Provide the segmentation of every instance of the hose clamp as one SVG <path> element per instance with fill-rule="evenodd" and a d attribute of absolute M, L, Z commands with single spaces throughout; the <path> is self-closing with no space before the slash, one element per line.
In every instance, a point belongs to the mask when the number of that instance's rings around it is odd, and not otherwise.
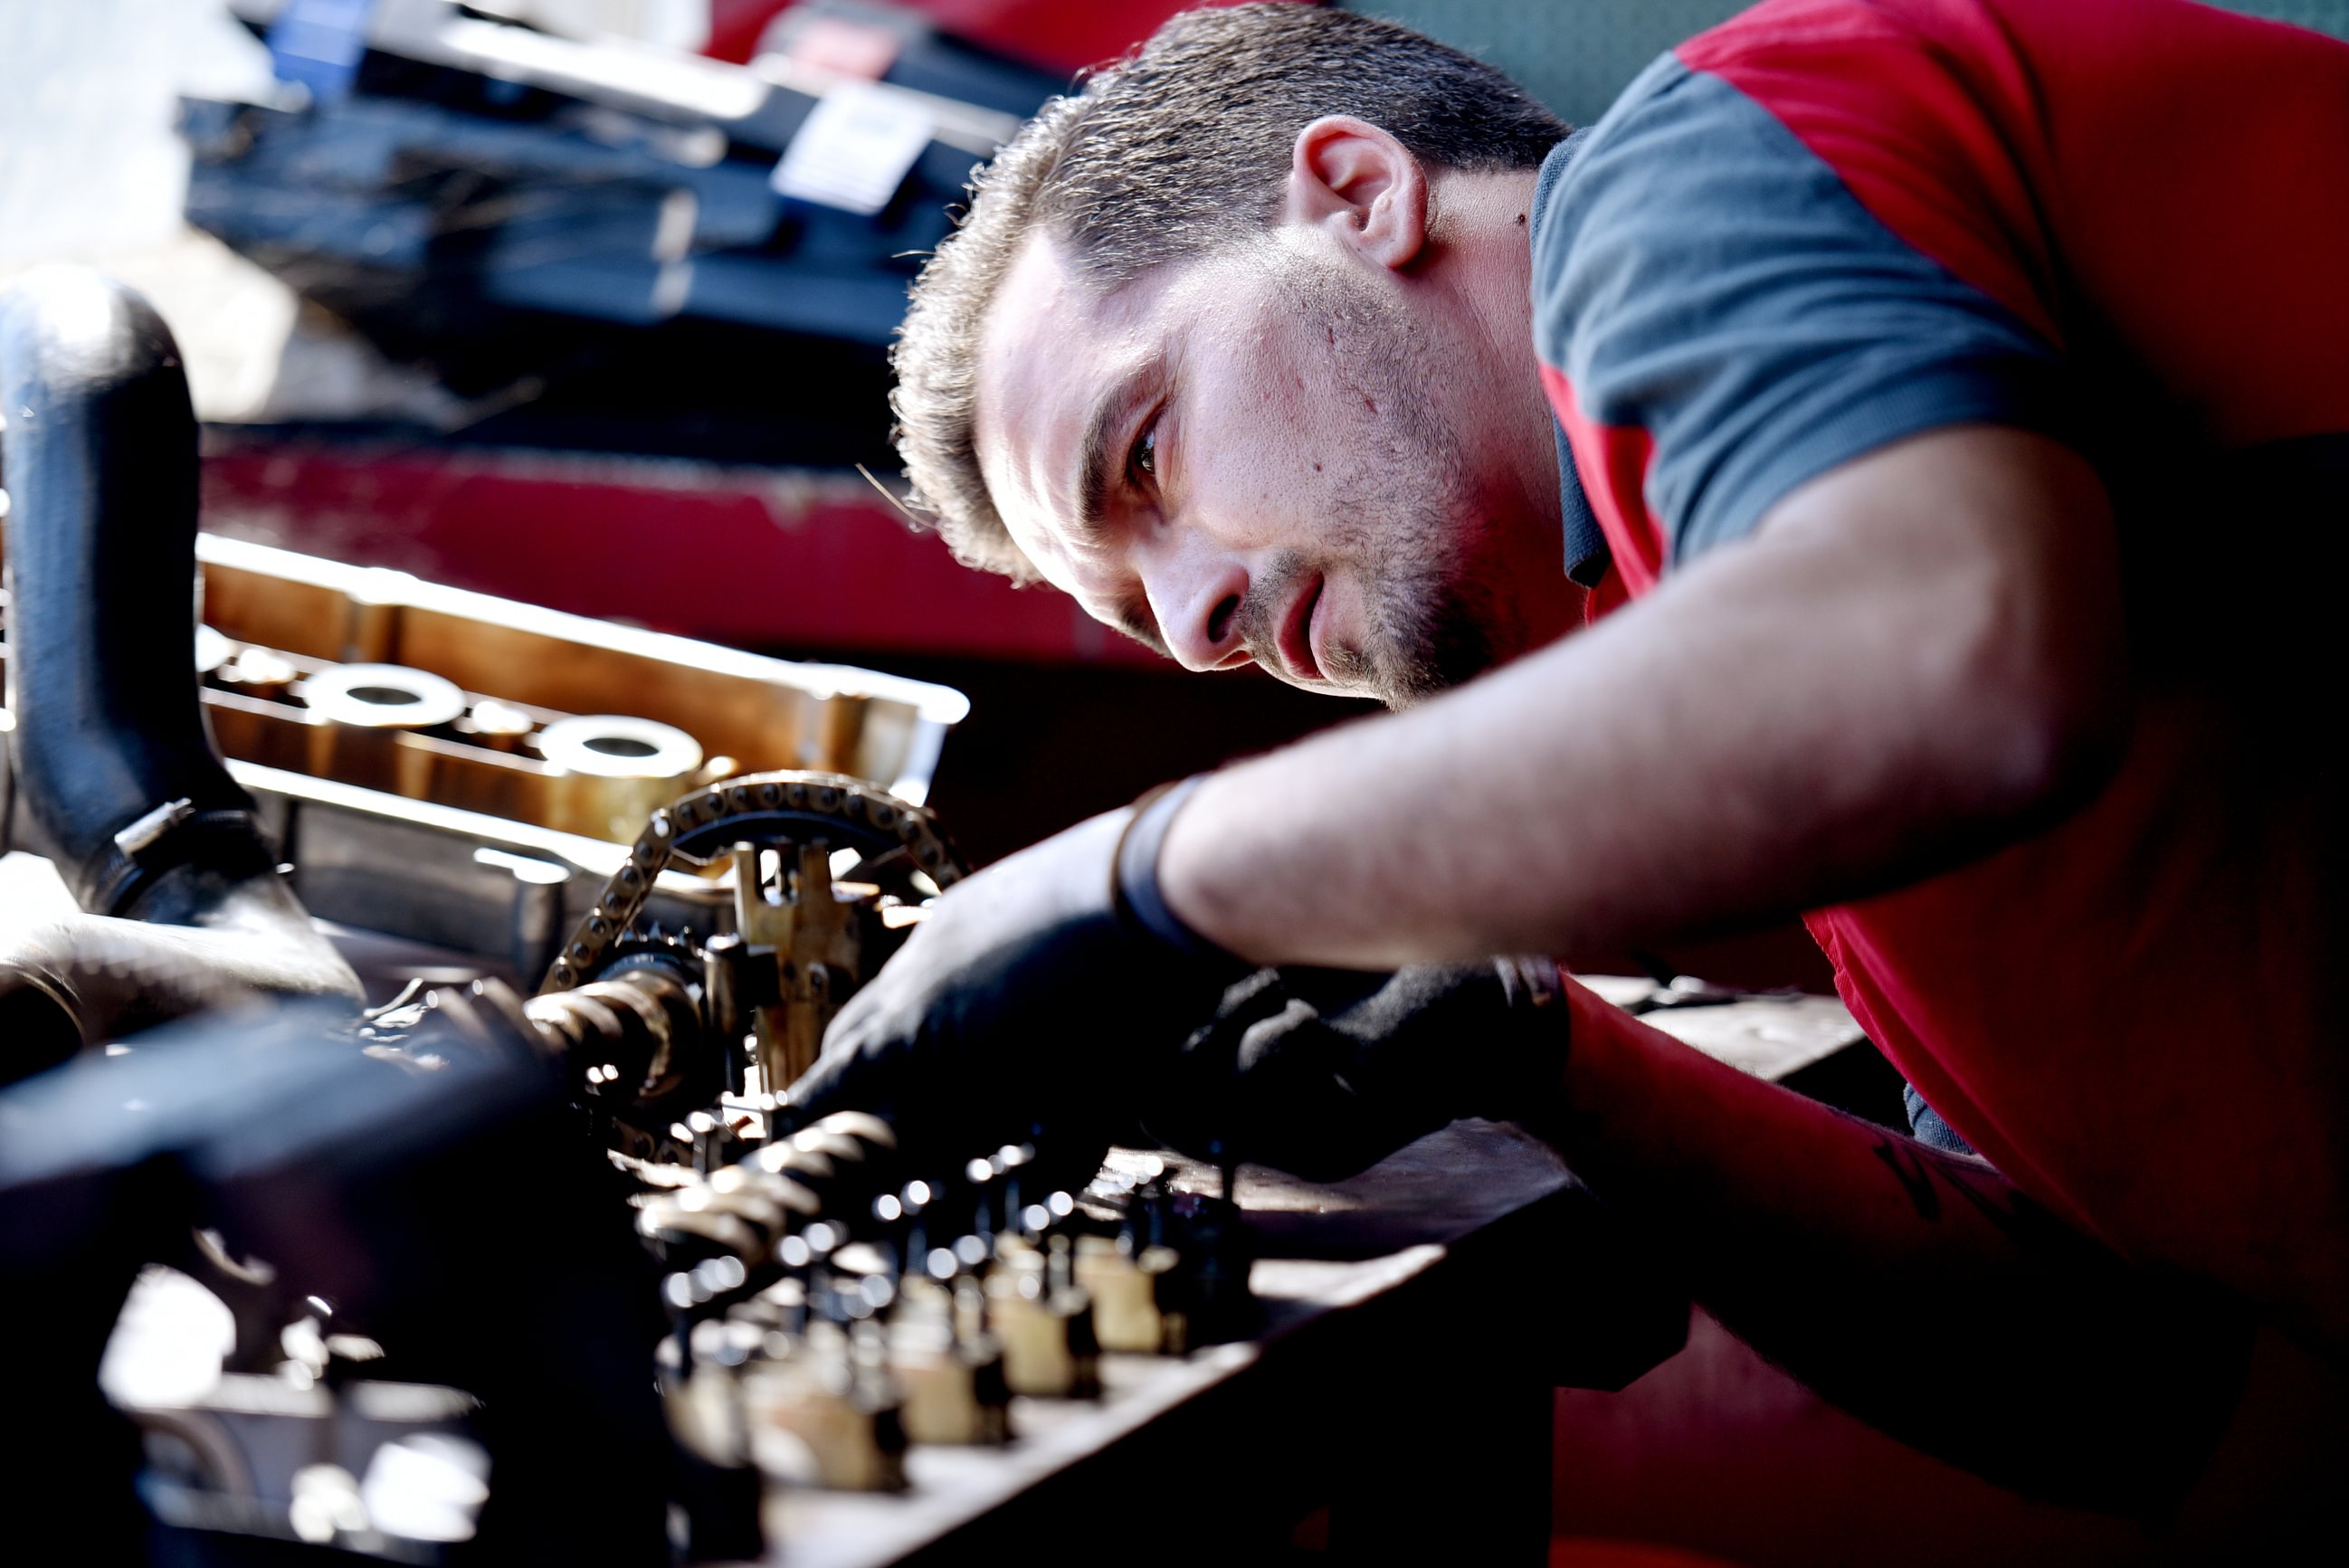
<path fill-rule="evenodd" d="M 182 798 L 160 804 L 119 830 L 85 873 L 82 906 L 95 913 L 121 915 L 152 882 L 177 867 L 202 860 L 234 872 L 248 873 L 274 865 L 274 851 L 253 811 L 243 809 L 199 810 L 190 799 Z"/>

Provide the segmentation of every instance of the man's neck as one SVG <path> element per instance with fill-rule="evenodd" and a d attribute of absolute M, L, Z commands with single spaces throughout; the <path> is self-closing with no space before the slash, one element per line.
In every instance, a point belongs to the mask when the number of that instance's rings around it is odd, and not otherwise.
<path fill-rule="evenodd" d="M 1463 368 L 1475 381 L 1457 389 L 1459 395 L 1475 399 L 1503 424 L 1516 494 L 1507 511 L 1526 535 L 1514 548 L 1528 565 L 1547 563 L 1528 575 L 1558 581 L 1518 585 L 1536 645 L 1578 622 L 1581 594 L 1563 578 L 1564 545 L 1555 420 L 1543 388 L 1532 335 L 1530 230 L 1537 170 L 1490 173 L 1440 172 L 1431 192 L 1430 275 L 1439 271 L 1469 324 L 1470 363 Z"/>

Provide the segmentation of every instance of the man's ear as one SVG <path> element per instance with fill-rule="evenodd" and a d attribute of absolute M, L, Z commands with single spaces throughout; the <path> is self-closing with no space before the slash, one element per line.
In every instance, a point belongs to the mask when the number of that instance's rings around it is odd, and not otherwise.
<path fill-rule="evenodd" d="M 1296 138 L 1283 213 L 1284 221 L 1328 229 L 1344 245 L 1380 265 L 1399 270 L 1417 258 L 1426 241 L 1428 193 L 1425 171 L 1419 160 L 1389 133 L 1368 122 L 1348 116 L 1327 116 L 1309 123 Z"/>

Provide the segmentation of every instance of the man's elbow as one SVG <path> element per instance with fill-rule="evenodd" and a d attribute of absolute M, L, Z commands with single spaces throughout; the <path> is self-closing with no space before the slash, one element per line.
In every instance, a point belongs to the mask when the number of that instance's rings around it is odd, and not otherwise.
<path fill-rule="evenodd" d="M 2056 818 L 2091 798 L 2111 776 L 2127 747 L 2132 719 L 2117 539 L 2103 482 L 2088 461 L 2056 441 L 2020 430 L 1970 426 L 1920 436 L 1834 469 L 1784 499 L 1760 524 L 1759 539 L 1785 547 L 1785 578 L 1813 603 L 1820 583 L 1842 584 L 1847 637 L 1835 645 L 1832 680 L 1848 680 L 1886 698 L 1881 736 L 1901 738 L 1878 755 L 1901 759 L 1883 780 L 1911 810 L 1927 801 L 1963 820 L 2011 830 Z"/>
<path fill-rule="evenodd" d="M 1940 670 L 1958 684 L 1950 699 L 1980 727 L 1970 739 L 1976 754 L 1958 767 L 1985 792 L 1984 810 L 2016 824 L 2045 823 L 2084 805 L 2109 781 L 2128 748 L 2135 712 L 2116 538 L 2102 490 L 2092 471 L 2069 454 L 2035 450 L 2054 466 L 2013 511 L 1985 508 L 1952 531 L 1961 542 L 1941 604 L 1952 635 Z"/>
<path fill-rule="evenodd" d="M 2038 825 L 2064 817 L 2091 800 L 2111 779 L 2126 753 L 2132 728 L 2133 705 L 2117 631 L 2097 617 L 2073 617 L 2057 609 L 2024 634 L 2016 635 L 2011 624 L 2000 624 L 1982 638 L 1965 663 L 1961 705 L 1971 711 L 1970 757 L 1955 761 L 1982 795 L 1977 805 L 1983 814 L 2020 826 Z"/>

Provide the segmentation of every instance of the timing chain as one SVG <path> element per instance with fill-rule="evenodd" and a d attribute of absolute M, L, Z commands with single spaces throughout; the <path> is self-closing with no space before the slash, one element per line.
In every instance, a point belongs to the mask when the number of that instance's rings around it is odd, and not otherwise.
<path fill-rule="evenodd" d="M 835 773 L 787 770 L 742 776 L 688 795 L 653 813 L 622 867 L 612 876 L 549 970 L 540 994 L 571 989 L 594 973 L 600 960 L 631 929 L 660 875 L 677 859 L 705 865 L 709 859 L 679 849 L 680 842 L 704 840 L 722 852 L 738 841 L 720 831 L 730 822 L 777 813 L 814 816 L 893 837 L 941 890 L 960 878 L 962 871 L 927 810 L 913 806 L 860 779 Z"/>

